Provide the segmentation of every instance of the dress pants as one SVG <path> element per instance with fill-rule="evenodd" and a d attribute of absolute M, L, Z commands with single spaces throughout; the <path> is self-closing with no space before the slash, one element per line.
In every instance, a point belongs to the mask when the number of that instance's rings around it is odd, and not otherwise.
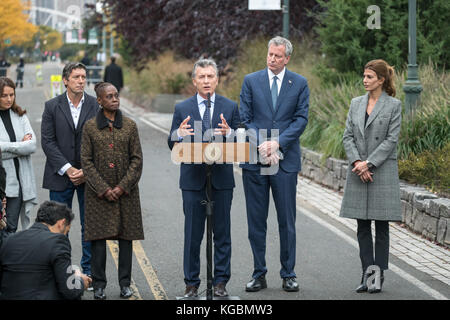
<path fill-rule="evenodd" d="M 20 212 L 23 204 L 22 192 L 19 186 L 19 192 L 18 197 L 6 197 L 7 200 L 6 209 L 7 224 L 6 231 L 8 233 L 14 233 L 17 231 L 19 219 Z M 30 220 L 31 219 L 27 218 L 28 221 L 23 221 L 24 217 L 22 215 L 22 227 L 29 225 Z"/>
<path fill-rule="evenodd" d="M 357 219 L 357 235 L 360 251 L 360 256 L 363 272 L 371 265 L 375 265 L 379 266 L 381 270 L 388 270 L 389 252 L 389 222 L 385 221 L 375 220 L 375 228 L 376 232 L 375 239 L 375 256 L 374 253 L 374 247 L 372 237 L 371 220 L 365 220 Z"/>
<path fill-rule="evenodd" d="M 101 288 L 105 288 L 107 283 L 106 272 L 106 240 L 91 240 L 92 252 L 92 257 L 91 261 L 93 285 L 93 289 Z M 120 288 L 130 286 L 131 281 L 132 261 L 132 241 L 119 239 L 119 252 L 118 273 L 118 277 Z"/>
<path fill-rule="evenodd" d="M 259 170 L 255 171 L 243 169 L 243 181 L 246 204 L 248 228 L 248 235 L 253 254 L 254 262 L 254 271 L 252 277 L 257 278 L 266 274 L 267 270 L 265 257 L 266 251 L 266 240 L 268 211 L 269 207 L 270 189 L 272 189 L 272 193 L 277 213 L 280 241 L 280 259 L 281 265 L 280 274 L 281 278 L 292 277 L 297 277 L 294 270 L 296 259 L 296 231 L 295 227 L 296 215 L 296 200 L 297 172 L 292 173 L 283 171 L 280 167 L 278 171 L 275 175 L 261 175 Z"/>
<path fill-rule="evenodd" d="M 206 188 L 199 191 L 182 190 L 183 205 L 183 209 L 185 217 L 184 234 L 184 250 L 183 269 L 184 267 L 185 284 L 199 287 L 200 283 L 200 249 L 205 229 L 206 211 L 206 207 L 202 202 L 206 197 Z M 221 190 L 217 190 L 213 188 L 212 200 L 214 201 L 213 214 L 213 232 L 214 254 L 214 262 L 213 285 L 216 285 L 221 282 L 227 283 L 231 275 L 231 251 L 230 212 L 233 193 L 233 189 Z"/>
<path fill-rule="evenodd" d="M 80 263 L 84 274 L 91 275 L 91 243 L 87 241 L 84 241 L 84 196 L 85 184 L 80 185 L 76 186 L 70 183 L 70 187 L 63 191 L 54 191 L 50 190 L 50 200 L 51 200 L 66 204 L 70 208 L 72 208 L 73 197 L 76 190 L 78 200 L 80 215 L 81 230 L 82 248 L 82 257 Z"/>

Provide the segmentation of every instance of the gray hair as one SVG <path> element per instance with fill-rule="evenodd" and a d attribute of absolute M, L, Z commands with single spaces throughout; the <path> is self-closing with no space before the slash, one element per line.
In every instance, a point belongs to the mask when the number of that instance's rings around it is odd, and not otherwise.
<path fill-rule="evenodd" d="M 217 78 L 219 75 L 219 74 L 217 66 L 214 60 L 210 59 L 200 59 L 196 62 L 195 62 L 192 73 L 192 78 L 195 78 L 196 74 L 196 71 L 197 67 L 205 68 L 209 66 L 212 66 L 215 71 Z"/>
<path fill-rule="evenodd" d="M 70 63 L 66 64 L 63 70 L 62 74 L 62 78 L 68 80 L 70 75 L 74 69 L 84 69 L 87 73 L 87 69 L 86 67 L 83 63 L 79 62 L 68 62 Z"/>
<path fill-rule="evenodd" d="M 276 36 L 270 40 L 268 44 L 268 49 L 272 45 L 278 46 L 283 45 L 285 46 L 285 53 L 286 57 L 290 56 L 291 55 L 293 51 L 293 47 L 290 41 L 287 39 L 280 36 Z"/>

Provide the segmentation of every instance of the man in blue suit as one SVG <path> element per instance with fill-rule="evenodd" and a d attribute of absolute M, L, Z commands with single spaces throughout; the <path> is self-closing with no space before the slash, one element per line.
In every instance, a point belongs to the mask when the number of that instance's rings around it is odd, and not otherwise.
<path fill-rule="evenodd" d="M 292 45 L 289 40 L 281 37 L 275 37 L 268 42 L 267 68 L 248 75 L 244 79 L 240 95 L 240 114 L 241 120 L 249 130 L 256 133 L 254 140 L 257 146 L 262 163 L 267 163 L 272 166 L 278 165 L 278 170 L 268 175 L 261 163 L 253 164 L 249 163 L 241 164 L 243 175 L 243 180 L 246 203 L 249 238 L 254 258 L 254 268 L 252 279 L 246 286 L 246 291 L 255 292 L 267 287 L 265 276 L 267 272 L 265 256 L 266 250 L 266 238 L 269 197 L 269 192 L 271 188 L 277 214 L 280 239 L 280 253 L 282 288 L 286 291 L 290 292 L 299 290 L 294 269 L 296 257 L 296 231 L 295 227 L 296 213 L 296 196 L 297 176 L 301 168 L 299 138 L 308 122 L 309 91 L 306 79 L 302 76 L 286 69 L 292 52 Z"/>
<path fill-rule="evenodd" d="M 215 62 L 210 59 L 202 59 L 195 63 L 192 74 L 193 83 L 197 90 L 197 94 L 190 98 L 176 105 L 170 133 L 168 140 L 169 148 L 173 148 L 175 142 L 197 142 L 208 141 L 214 129 L 214 141 L 224 142 L 226 138 L 232 136 L 240 121 L 237 103 L 215 93 L 215 89 L 218 83 L 218 70 Z M 186 288 L 184 297 L 197 297 L 200 281 L 200 247 L 204 232 L 206 213 L 205 207 L 202 203 L 206 198 L 206 165 L 182 163 L 180 167 L 180 187 L 182 191 L 183 209 L 185 217 L 184 232 L 184 258 L 183 263 Z M 231 256 L 230 215 L 234 184 L 233 164 L 212 164 L 212 183 L 214 207 L 213 227 L 214 239 L 214 295 L 221 297 L 227 296 L 226 286 L 231 274 L 230 260 Z M 207 101 L 208 93 L 210 97 L 211 105 L 209 108 Z"/>

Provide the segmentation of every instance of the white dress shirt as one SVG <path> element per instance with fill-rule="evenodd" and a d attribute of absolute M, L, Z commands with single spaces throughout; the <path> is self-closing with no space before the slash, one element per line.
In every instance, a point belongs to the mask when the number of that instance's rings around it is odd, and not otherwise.
<path fill-rule="evenodd" d="M 77 127 L 81 112 L 81 111 L 85 98 L 84 94 L 78 106 L 75 106 L 70 99 L 67 93 L 66 94 L 66 95 L 70 109 L 75 128 Z M 68 169 L 72 166 L 70 163 L 66 163 L 58 172 L 59 175 L 63 176 Z"/>
<path fill-rule="evenodd" d="M 197 92 L 197 99 L 199 111 L 202 119 L 206 109 L 206 106 L 204 102 L 202 101 L 208 100 L 201 97 Z M 214 92 L 210 99 L 211 101 L 210 114 L 211 119 L 214 111 L 215 96 L 215 93 Z"/>
<path fill-rule="evenodd" d="M 273 79 L 276 75 L 277 77 L 278 93 L 278 95 L 279 95 L 281 88 L 282 83 L 285 73 L 286 68 L 284 67 L 282 71 L 277 75 L 274 74 L 270 69 L 268 69 L 269 83 L 270 88 L 272 88 L 273 83 Z"/>
<path fill-rule="evenodd" d="M 202 101 L 208 100 L 201 97 L 197 92 L 197 101 L 200 115 L 202 119 L 206 109 L 206 106 L 204 102 Z M 215 93 L 213 93 L 213 94 L 210 98 L 211 103 L 210 112 L 210 117 L 212 118 L 214 110 L 215 97 Z M 180 142 L 182 139 L 182 137 L 180 135 L 178 129 L 177 132 L 179 140 Z"/>

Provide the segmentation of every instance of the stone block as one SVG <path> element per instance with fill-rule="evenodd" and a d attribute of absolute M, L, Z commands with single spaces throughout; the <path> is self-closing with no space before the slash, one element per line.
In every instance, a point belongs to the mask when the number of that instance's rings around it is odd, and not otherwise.
<path fill-rule="evenodd" d="M 321 158 L 321 154 L 318 153 L 310 150 L 310 151 L 307 152 L 306 157 L 307 159 L 311 161 L 313 165 L 317 166 L 321 166 L 320 160 Z"/>
<path fill-rule="evenodd" d="M 341 177 L 345 179 L 346 179 L 348 167 L 348 164 L 344 164 L 346 165 L 342 165 L 341 170 Z"/>
<path fill-rule="evenodd" d="M 425 190 L 426 191 L 418 191 L 414 192 L 413 199 L 413 200 L 417 200 L 419 201 L 427 199 L 437 199 L 438 197 L 438 196 L 432 193 Z"/>
<path fill-rule="evenodd" d="M 408 189 L 409 188 L 405 187 L 400 186 L 400 194 L 401 200 L 406 200 L 407 202 L 408 198 Z"/>
<path fill-rule="evenodd" d="M 424 214 L 423 217 L 423 228 L 422 235 L 433 241 L 436 239 L 437 233 L 438 222 L 438 218 L 436 218 L 426 214 Z"/>
<path fill-rule="evenodd" d="M 333 177 L 333 187 L 332 185 L 333 190 L 338 191 L 339 191 L 340 187 L 340 179 L 334 176 Z"/>
<path fill-rule="evenodd" d="M 343 178 L 339 179 L 339 191 L 343 191 L 345 187 L 345 182 L 347 181 Z"/>
<path fill-rule="evenodd" d="M 414 196 L 412 205 L 418 209 L 418 210 L 423 211 L 427 211 L 429 207 L 430 199 L 426 199 L 422 200 L 416 199 Z"/>
<path fill-rule="evenodd" d="M 446 233 L 450 233 L 450 229 L 449 231 L 450 225 L 450 219 L 446 218 L 440 218 L 438 222 L 437 233 L 436 241 L 441 244 L 444 244 Z"/>
<path fill-rule="evenodd" d="M 301 174 L 309 178 L 311 177 L 311 174 L 312 166 L 307 162 L 303 163 L 302 162 L 302 167 Z"/>
<path fill-rule="evenodd" d="M 335 159 L 333 170 L 334 171 L 336 171 L 341 170 L 342 166 L 347 165 L 348 161 L 347 160 Z"/>
<path fill-rule="evenodd" d="M 333 170 L 333 166 L 334 160 L 333 158 L 327 158 L 326 161 L 326 168 L 330 170 Z"/>
<path fill-rule="evenodd" d="M 423 188 L 410 186 L 406 186 L 408 187 L 400 188 L 401 194 L 401 199 L 411 202 L 413 197 L 416 192 L 420 192 L 427 191 Z"/>
<path fill-rule="evenodd" d="M 447 223 L 447 227 L 446 234 L 444 240 L 444 245 L 449 246 L 450 246 L 450 226 L 448 220 Z"/>
<path fill-rule="evenodd" d="M 412 207 L 407 201 L 401 200 L 402 206 L 402 210 L 403 222 L 409 226 L 411 225 L 412 219 Z"/>
<path fill-rule="evenodd" d="M 424 212 L 421 211 L 414 207 L 413 206 L 412 220 L 411 222 L 413 230 L 417 232 L 422 233 L 423 229 L 423 220 Z"/>
<path fill-rule="evenodd" d="M 437 213 L 439 217 L 450 218 L 450 199 L 444 198 L 440 198 L 436 199 L 432 199 L 430 202 L 429 210 L 431 215 L 436 216 Z"/>
<path fill-rule="evenodd" d="M 324 169 L 322 169 L 323 173 L 323 177 L 321 183 L 328 187 L 332 188 L 334 183 L 333 174 L 331 171 Z"/>

